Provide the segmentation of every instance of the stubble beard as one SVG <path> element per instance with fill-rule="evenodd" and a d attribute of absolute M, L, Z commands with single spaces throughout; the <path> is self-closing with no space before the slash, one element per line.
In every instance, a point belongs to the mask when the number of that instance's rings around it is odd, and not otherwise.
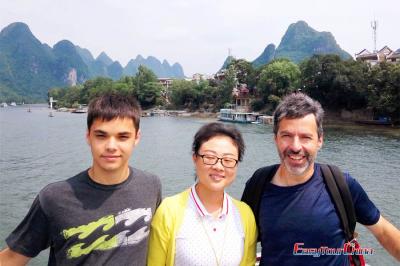
<path fill-rule="evenodd" d="M 313 164 L 315 161 L 315 156 L 313 156 L 307 152 L 305 151 L 297 152 L 293 152 L 295 151 L 287 149 L 282 152 L 278 152 L 281 160 L 281 164 L 282 162 L 290 175 L 299 176 L 301 176 L 305 174 Z M 291 155 L 292 154 L 301 155 L 305 156 L 305 161 L 302 165 L 298 166 L 294 166 L 290 164 L 288 160 L 290 160 L 289 155 Z"/>

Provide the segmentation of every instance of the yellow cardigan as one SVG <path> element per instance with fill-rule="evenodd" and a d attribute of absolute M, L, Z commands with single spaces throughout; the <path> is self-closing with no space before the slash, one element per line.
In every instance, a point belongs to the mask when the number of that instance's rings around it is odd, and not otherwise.
<path fill-rule="evenodd" d="M 158 208 L 153 218 L 151 225 L 148 256 L 147 261 L 147 265 L 152 266 L 161 266 L 163 265 L 174 266 L 175 251 L 175 237 L 182 223 L 184 214 L 189 197 L 189 189 L 170 197 L 164 199 Z M 240 201 L 233 199 L 233 202 L 240 212 L 241 220 L 245 236 L 244 245 L 244 251 L 240 266 L 255 265 L 256 255 L 257 230 L 254 216 L 248 205 Z"/>

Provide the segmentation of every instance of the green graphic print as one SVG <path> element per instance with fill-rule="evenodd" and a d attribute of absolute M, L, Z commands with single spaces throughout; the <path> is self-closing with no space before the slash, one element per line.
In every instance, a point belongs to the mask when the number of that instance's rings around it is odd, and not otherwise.
<path fill-rule="evenodd" d="M 140 208 L 135 210 L 127 209 L 115 215 L 108 215 L 88 224 L 63 230 L 62 234 L 65 239 L 76 237 L 79 242 L 70 247 L 67 252 L 67 258 L 71 259 L 86 255 L 95 250 L 107 250 L 119 247 L 137 244 L 148 236 L 149 232 L 148 228 L 152 215 L 150 208 Z M 133 232 L 129 226 L 141 219 L 142 217 L 144 222 L 142 227 Z M 91 243 L 84 242 L 95 232 L 100 232 L 103 234 Z M 128 237 L 127 234 L 131 234 Z"/>

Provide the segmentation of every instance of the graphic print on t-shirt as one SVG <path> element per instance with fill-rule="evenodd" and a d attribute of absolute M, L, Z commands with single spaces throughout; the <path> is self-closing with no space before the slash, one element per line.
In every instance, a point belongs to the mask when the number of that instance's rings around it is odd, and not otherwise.
<path fill-rule="evenodd" d="M 152 215 L 151 208 L 140 208 L 132 210 L 128 208 L 120 212 L 116 215 L 107 215 L 85 225 L 82 225 L 63 230 L 62 234 L 65 239 L 77 238 L 73 241 L 74 245 L 67 249 L 67 258 L 71 259 L 86 255 L 95 250 L 107 250 L 122 246 L 127 246 L 136 244 L 147 237 L 149 233 L 149 223 L 151 220 Z"/>

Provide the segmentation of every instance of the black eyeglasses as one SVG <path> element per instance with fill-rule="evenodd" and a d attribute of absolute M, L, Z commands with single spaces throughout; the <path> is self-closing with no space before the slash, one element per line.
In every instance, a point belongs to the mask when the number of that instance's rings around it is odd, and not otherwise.
<path fill-rule="evenodd" d="M 222 165 L 227 168 L 233 168 L 237 165 L 238 161 L 238 160 L 231 158 L 226 157 L 220 158 L 216 156 L 212 155 L 203 155 L 197 154 L 198 157 L 199 155 L 202 159 L 204 164 L 209 165 L 215 165 L 220 160 Z"/>

